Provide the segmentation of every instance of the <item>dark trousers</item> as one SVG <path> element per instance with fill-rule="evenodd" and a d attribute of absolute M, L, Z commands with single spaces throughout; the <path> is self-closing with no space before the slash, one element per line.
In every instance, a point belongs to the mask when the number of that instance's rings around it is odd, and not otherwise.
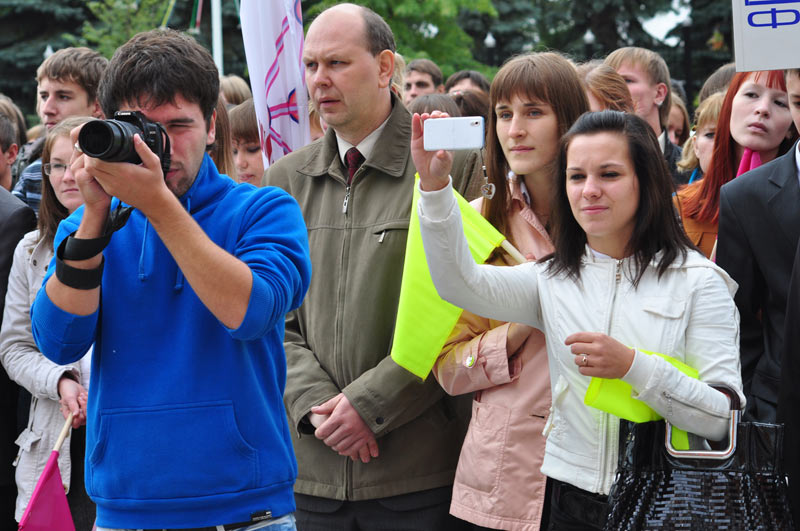
<path fill-rule="evenodd" d="M 471 524 L 452 517 L 449 513 L 452 490 L 449 486 L 408 494 L 378 499 L 358 501 L 340 501 L 295 493 L 296 507 L 297 531 L 470 531 Z"/>
<path fill-rule="evenodd" d="M 74 521 L 76 531 L 91 531 L 95 521 L 96 508 L 86 492 L 84 478 L 86 428 L 83 426 L 72 430 L 70 445 L 70 456 L 72 467 L 69 493 L 67 495 L 68 504 Z"/>
<path fill-rule="evenodd" d="M 608 509 L 607 496 L 591 493 L 560 481 L 548 478 L 548 484 L 552 483 L 551 502 L 548 531 L 579 531 L 602 530 L 604 526 Z"/>

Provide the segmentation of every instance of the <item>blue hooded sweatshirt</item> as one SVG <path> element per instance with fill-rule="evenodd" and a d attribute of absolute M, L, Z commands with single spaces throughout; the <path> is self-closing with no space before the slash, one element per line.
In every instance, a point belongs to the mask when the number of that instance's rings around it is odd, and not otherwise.
<path fill-rule="evenodd" d="M 32 307 L 33 334 L 43 354 L 56 363 L 65 364 L 79 360 L 94 342 L 88 406 L 85 479 L 87 491 L 97 505 L 97 526 L 116 528 L 157 528 L 200 527 L 247 521 L 266 514 L 276 517 L 294 511 L 293 487 L 297 470 L 282 399 L 287 372 L 283 341 L 285 313 L 300 306 L 311 277 L 306 228 L 295 200 L 279 188 L 238 185 L 219 173 L 207 154 L 192 187 L 179 200 L 211 240 L 250 267 L 254 279 L 246 316 L 238 329 L 227 329 L 200 301 L 154 229 L 137 209 L 124 227 L 114 234 L 104 253 L 105 262 L 99 310 L 90 316 L 76 316 L 58 309 L 41 289 Z M 54 246 L 78 228 L 83 210 L 79 209 L 59 226 Z M 53 261 L 43 285 L 55 269 Z"/>

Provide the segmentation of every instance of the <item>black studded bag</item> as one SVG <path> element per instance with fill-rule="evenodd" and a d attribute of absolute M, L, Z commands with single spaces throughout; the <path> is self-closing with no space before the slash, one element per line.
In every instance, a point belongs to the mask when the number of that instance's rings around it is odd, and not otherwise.
<path fill-rule="evenodd" d="M 637 424 L 627 421 L 621 421 L 619 459 L 616 479 L 609 495 L 609 511 L 605 527 L 606 531 L 683 529 L 700 530 L 794 530 L 788 502 L 786 479 L 782 464 L 783 425 L 746 422 L 740 422 L 741 411 L 737 394 L 724 388 L 718 388 L 731 398 L 731 421 L 728 438 L 723 449 L 678 451 L 674 449 L 666 436 L 670 426 L 664 420 Z"/>

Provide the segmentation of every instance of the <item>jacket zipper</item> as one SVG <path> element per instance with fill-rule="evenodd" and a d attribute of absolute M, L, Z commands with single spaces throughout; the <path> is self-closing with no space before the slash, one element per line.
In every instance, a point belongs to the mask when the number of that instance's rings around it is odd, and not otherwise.
<path fill-rule="evenodd" d="M 609 466 L 609 460 L 606 456 L 608 446 L 612 446 L 610 439 L 613 434 L 609 433 L 610 415 L 604 412 L 602 419 L 601 430 L 602 437 L 600 437 L 601 445 L 600 450 L 601 462 L 601 466 L 599 478 L 598 492 L 602 492 L 605 487 L 605 472 Z M 615 271 L 614 284 L 606 330 L 606 334 L 610 336 L 617 294 L 621 280 L 621 274 L 622 260 L 617 260 L 615 266 Z M 612 450 L 611 461 L 616 461 L 616 451 Z"/>
<path fill-rule="evenodd" d="M 347 214 L 348 206 L 350 195 L 350 191 L 351 187 L 349 183 L 346 187 L 345 196 L 343 202 L 342 209 L 342 213 L 346 215 Z"/>
<path fill-rule="evenodd" d="M 332 365 L 335 367 L 336 381 L 343 381 L 344 370 L 342 361 L 343 357 L 343 344 L 342 321 L 343 317 L 337 309 L 336 315 L 335 336 L 335 363 Z M 344 483 L 345 487 L 345 499 L 350 500 L 353 498 L 353 478 L 354 474 L 353 463 L 350 459 L 345 457 Z M 345 221 L 346 230 L 342 245 L 340 260 L 340 270 L 346 270 L 345 263 L 349 261 L 349 252 L 351 229 L 350 223 Z M 342 206 L 342 214 L 347 217 L 348 207 L 351 190 L 351 182 L 347 181 L 345 189 L 345 194 Z M 349 287 L 345 286 L 339 288 L 337 308 L 343 308 L 344 299 L 343 289 L 346 292 Z"/>

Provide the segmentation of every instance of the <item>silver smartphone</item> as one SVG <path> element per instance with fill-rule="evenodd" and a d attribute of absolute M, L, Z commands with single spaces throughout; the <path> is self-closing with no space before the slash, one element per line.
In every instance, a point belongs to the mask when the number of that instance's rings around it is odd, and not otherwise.
<path fill-rule="evenodd" d="M 473 116 L 469 117 L 459 117 L 428 119 L 423 124 L 424 147 L 425 151 L 449 150 L 462 150 L 479 149 L 483 147 L 485 139 L 484 124 L 484 118 L 480 116 Z"/>

